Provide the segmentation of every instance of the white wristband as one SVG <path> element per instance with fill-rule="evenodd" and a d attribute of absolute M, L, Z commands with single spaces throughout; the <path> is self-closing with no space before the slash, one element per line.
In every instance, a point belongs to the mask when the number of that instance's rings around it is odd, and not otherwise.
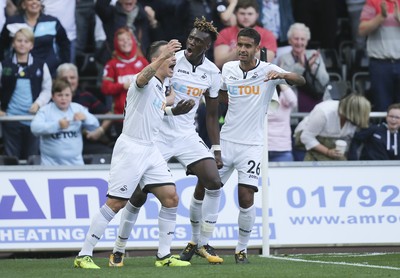
<path fill-rule="evenodd" d="M 220 145 L 212 145 L 211 148 L 212 153 L 213 152 L 217 151 L 221 151 L 221 149 Z"/>
<path fill-rule="evenodd" d="M 167 116 L 168 115 L 173 116 L 174 115 L 172 111 L 172 107 L 170 106 L 169 106 L 164 109 L 164 110 Z"/>

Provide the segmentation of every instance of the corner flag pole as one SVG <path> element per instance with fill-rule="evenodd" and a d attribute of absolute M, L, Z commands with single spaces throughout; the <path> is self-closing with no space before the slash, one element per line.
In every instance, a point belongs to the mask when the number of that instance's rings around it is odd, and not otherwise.
<path fill-rule="evenodd" d="M 268 113 L 266 113 L 264 123 L 264 135 L 263 156 L 261 166 L 262 188 L 262 247 L 262 256 L 270 256 L 269 235 L 270 234 L 269 229 L 269 208 L 268 195 L 269 197 L 268 190 Z"/>

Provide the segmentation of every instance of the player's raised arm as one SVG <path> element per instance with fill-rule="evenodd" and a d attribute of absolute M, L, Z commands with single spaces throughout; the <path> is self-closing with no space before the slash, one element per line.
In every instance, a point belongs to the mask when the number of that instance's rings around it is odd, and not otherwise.
<path fill-rule="evenodd" d="M 264 81 L 266 81 L 276 79 L 285 79 L 285 80 L 289 85 L 293 85 L 300 86 L 304 85 L 306 82 L 303 76 L 300 75 L 296 73 L 290 72 L 285 72 L 287 73 L 282 72 L 278 72 L 273 70 L 269 72 L 268 72 Z"/>
<path fill-rule="evenodd" d="M 170 41 L 169 40 L 168 44 L 159 48 L 153 53 L 149 55 L 151 63 L 142 70 L 139 74 L 136 81 L 138 87 L 144 87 L 149 81 L 153 76 L 155 76 L 157 71 L 166 60 L 173 56 L 175 52 L 181 49 L 181 44 L 178 40 L 174 39 Z"/>

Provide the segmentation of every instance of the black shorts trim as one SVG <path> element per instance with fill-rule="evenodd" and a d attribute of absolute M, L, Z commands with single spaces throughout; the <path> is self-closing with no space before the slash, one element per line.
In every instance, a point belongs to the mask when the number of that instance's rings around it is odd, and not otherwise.
<path fill-rule="evenodd" d="M 126 198 L 115 196 L 109 194 L 105 195 L 110 199 L 124 200 L 125 201 L 129 200 L 131 198 Z"/>
<path fill-rule="evenodd" d="M 256 192 L 258 192 L 259 191 L 257 186 L 250 185 L 244 184 L 238 184 L 238 186 L 240 186 L 252 189 Z"/>
<path fill-rule="evenodd" d="M 148 184 L 141 190 L 146 193 L 151 193 L 150 190 L 151 188 L 163 186 L 171 185 L 175 186 L 175 183 L 171 183 L 173 182 L 169 183 L 155 184 Z"/>

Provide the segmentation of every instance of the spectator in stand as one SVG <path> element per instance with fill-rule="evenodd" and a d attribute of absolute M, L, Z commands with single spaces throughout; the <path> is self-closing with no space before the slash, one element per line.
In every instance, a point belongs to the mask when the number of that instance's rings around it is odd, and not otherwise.
<path fill-rule="evenodd" d="M 316 105 L 309 115 L 304 118 L 295 129 L 295 137 L 297 141 L 297 145 L 303 144 L 306 150 L 304 161 L 342 160 L 346 160 L 346 155 L 342 153 L 335 148 L 335 141 L 339 139 L 346 141 L 348 147 L 358 127 L 359 128 L 367 128 L 369 123 L 369 116 L 371 109 L 370 102 L 363 96 L 353 93 L 339 100 L 328 100 Z"/>
<path fill-rule="evenodd" d="M 278 46 L 284 46 L 288 44 L 287 32 L 290 26 L 295 22 L 294 19 L 291 0 L 258 0 L 259 4 L 261 8 L 260 19 L 259 19 L 263 27 L 271 31 L 277 39 Z"/>
<path fill-rule="evenodd" d="M 107 62 L 105 67 L 101 89 L 102 93 L 107 96 L 112 96 L 113 100 L 113 110 L 114 114 L 123 114 L 127 92 L 132 80 L 133 76 L 138 73 L 149 64 L 145 57 L 142 56 L 134 36 L 128 27 L 122 27 L 117 30 L 114 37 L 114 51 L 113 58 Z M 116 135 L 118 137 L 122 130 L 122 121 L 115 121 L 114 123 Z"/>
<path fill-rule="evenodd" d="M 281 55 L 278 62 L 279 66 L 288 71 L 294 72 L 303 75 L 306 68 L 306 62 L 313 73 L 321 84 L 326 85 L 329 81 L 329 75 L 326 69 L 323 59 L 318 50 L 306 49 L 311 36 L 309 28 L 302 23 L 295 23 L 290 26 L 287 36 L 289 40 L 289 43 L 292 47 L 291 52 Z M 304 86 L 295 88 L 298 96 L 298 112 L 310 112 L 316 104 L 322 101 L 322 95 L 318 97 L 311 95 L 309 91 Z"/>
<path fill-rule="evenodd" d="M 400 102 L 400 15 L 399 6 L 400 0 L 367 0 L 365 4 L 360 18 L 359 33 L 363 36 L 367 36 L 367 51 L 369 58 L 369 69 L 371 81 L 371 98 L 372 106 L 374 111 L 386 111 L 391 104 Z"/>
<path fill-rule="evenodd" d="M 6 17 L 8 17 L 16 14 L 17 13 L 17 9 L 13 2 L 10 0 L 0 0 L 0 30 L 2 30 L 5 23 Z"/>
<path fill-rule="evenodd" d="M 154 12 L 154 17 L 160 29 L 156 34 L 160 36 L 157 37 L 152 37 L 152 41 L 159 40 L 163 40 L 178 39 L 183 45 L 186 41 L 186 38 L 188 34 L 193 23 L 192 19 L 190 16 L 190 2 L 186 0 L 137 0 L 144 6 L 146 11 L 151 12 L 150 8 L 146 8 L 146 6 L 151 7 Z M 151 20 L 151 15 L 149 20 Z"/>
<path fill-rule="evenodd" d="M 321 1 L 315 0 L 296 0 L 292 1 L 293 13 L 295 21 L 303 23 L 309 27 L 313 36 L 313 47 L 320 48 L 325 48 L 332 49 L 336 47 L 337 19 L 337 10 L 338 0 L 325 0 Z"/>
<path fill-rule="evenodd" d="M 141 49 L 142 53 L 145 53 L 150 44 L 150 37 L 152 36 L 156 37 L 158 35 L 151 34 L 159 31 L 159 25 L 151 8 L 147 8 L 147 13 L 142 5 L 135 0 L 118 0 L 114 6 L 110 4 L 111 0 L 97 0 L 95 6 L 96 12 L 102 21 L 106 36 L 106 41 L 101 50 L 98 56 L 98 61 L 102 64 L 104 64 L 111 58 L 114 47 L 113 41 L 116 30 L 122 27 L 128 27 L 133 33 L 137 42 L 140 42 L 139 49 Z M 150 16 L 151 21 L 148 20 Z"/>
<path fill-rule="evenodd" d="M 34 35 L 30 28 L 23 28 L 15 32 L 12 44 L 14 55 L 10 58 L 6 58 L 0 65 L 0 73 L 1 77 L 0 88 L 1 93 L 0 98 L 1 105 L 0 116 L 8 115 L 12 116 L 19 115 L 29 115 L 36 114 L 40 107 L 46 105 L 49 101 L 51 97 L 51 88 L 52 82 L 49 70 L 46 64 L 42 61 L 33 57 L 30 53 L 34 46 Z M 24 121 L 18 122 L 15 121 L 11 122 L 2 122 L 2 131 L 5 154 L 11 156 L 16 156 L 20 159 L 26 159 L 31 155 L 37 155 L 39 152 L 39 140 L 30 132 L 30 121 Z"/>
<path fill-rule="evenodd" d="M 34 47 L 31 52 L 33 57 L 45 61 L 49 69 L 52 76 L 55 76 L 56 69 L 59 64 L 70 61 L 70 41 L 69 41 L 65 30 L 58 19 L 52 16 L 47 15 L 43 13 L 43 7 L 40 0 L 21 0 L 19 3 L 19 14 L 7 18 L 6 22 L 1 33 L 0 46 L 0 60 L 10 56 L 10 47 L 12 39 L 16 31 L 23 27 L 29 28 L 34 31 L 35 41 Z"/>
<path fill-rule="evenodd" d="M 77 103 L 72 103 L 72 90 L 68 82 L 62 79 L 54 80 L 52 88 L 52 102 L 41 108 L 32 121 L 31 130 L 36 136 L 40 136 L 41 165 L 84 165 L 82 154 L 83 143 L 82 140 L 82 128 L 92 131 L 99 127 L 99 123 L 96 117 L 88 112 L 87 108 Z"/>
<path fill-rule="evenodd" d="M 365 37 L 361 36 L 360 35 L 358 31 L 360 20 L 361 12 L 366 1 L 367 0 L 346 0 L 346 4 L 347 8 L 348 16 L 350 22 L 353 45 L 356 49 L 365 49 Z"/>
<path fill-rule="evenodd" d="M 237 60 L 238 58 L 236 49 L 237 39 L 237 35 L 242 28 L 249 27 L 254 28 L 261 36 L 260 48 L 265 47 L 267 50 L 267 61 L 271 61 L 274 59 L 277 49 L 277 44 L 276 39 L 272 32 L 259 26 L 257 21 L 259 17 L 259 8 L 257 0 L 239 0 L 235 9 L 235 13 L 237 22 L 235 26 L 227 27 L 221 30 L 219 35 L 214 45 L 214 63 L 220 68 L 222 68 L 223 64 L 229 61 Z M 256 57 L 260 57 L 258 53 Z"/>
<path fill-rule="evenodd" d="M 90 92 L 82 90 L 79 86 L 78 68 L 73 64 L 69 63 L 63 63 L 57 69 L 57 79 L 63 79 L 69 82 L 73 93 L 72 101 L 80 104 L 88 108 L 89 112 L 92 114 L 112 114 L 106 107 L 104 103 L 100 101 L 97 97 Z M 112 121 L 110 120 L 103 120 L 98 128 L 91 132 L 83 132 L 84 135 L 83 140 L 83 154 L 106 153 L 112 153 L 112 147 L 109 146 L 110 141 L 105 134 L 110 128 Z"/>
<path fill-rule="evenodd" d="M 269 161 L 275 162 L 284 161 L 293 161 L 294 159 L 292 152 L 292 134 L 290 120 L 291 112 L 293 108 L 297 107 L 297 97 L 291 87 L 283 84 L 277 85 L 277 91 L 279 95 L 279 108 L 274 112 L 268 115 L 268 151 Z"/>
<path fill-rule="evenodd" d="M 373 125 L 366 129 L 363 129 L 355 133 L 354 137 L 351 143 L 348 158 L 351 160 L 400 160 L 400 152 L 399 148 L 400 144 L 400 137 L 398 134 L 400 127 L 400 102 L 389 106 L 386 117 L 386 121 L 377 125 Z"/>
<path fill-rule="evenodd" d="M 60 22 L 64 28 L 66 32 L 68 38 L 70 42 L 70 57 L 69 62 L 75 61 L 75 57 L 76 31 L 76 22 L 75 17 L 76 1 L 54 0 L 42 0 L 42 4 L 44 7 L 44 12 L 49 15 L 56 17 Z"/>

